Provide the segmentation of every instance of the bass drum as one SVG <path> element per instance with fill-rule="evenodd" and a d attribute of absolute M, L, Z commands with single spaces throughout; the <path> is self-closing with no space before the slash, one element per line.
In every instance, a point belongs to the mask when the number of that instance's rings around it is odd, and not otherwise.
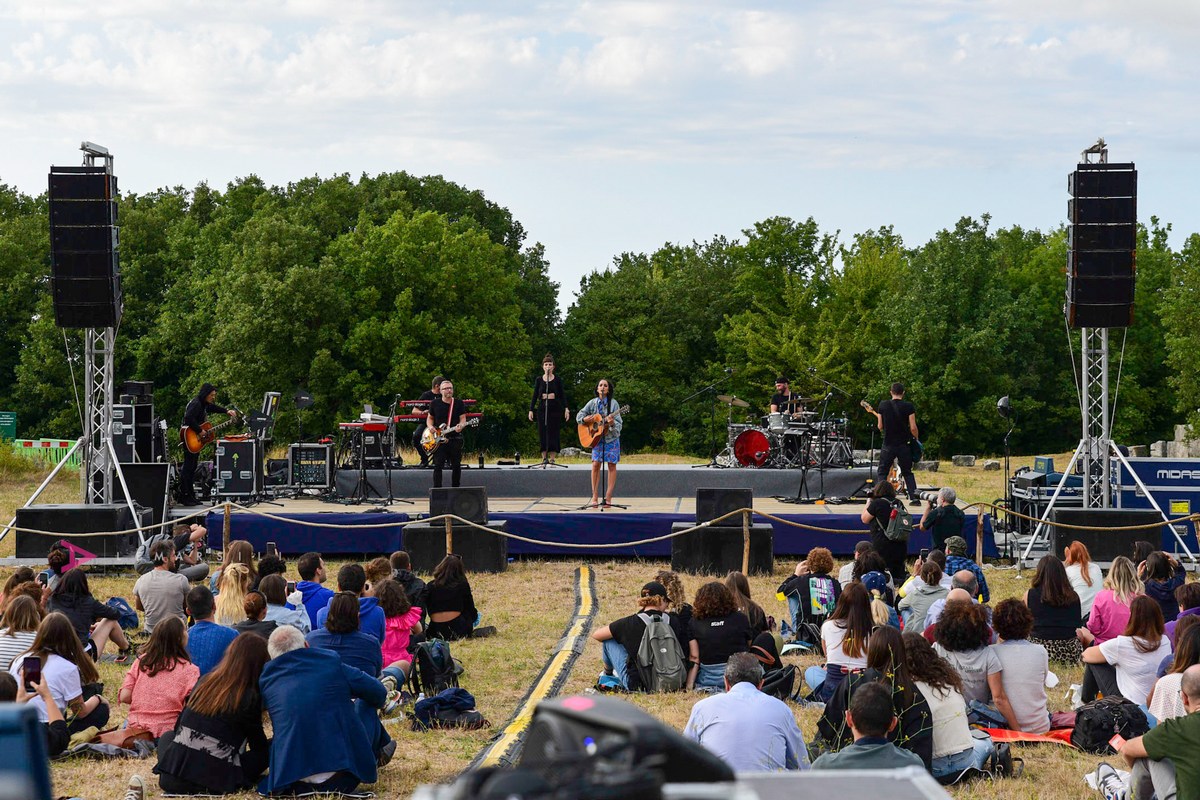
<path fill-rule="evenodd" d="M 778 455 L 780 448 L 775 436 L 760 429 L 752 429 L 742 432 L 736 439 L 734 445 L 734 455 L 739 464 L 745 467 L 762 467 L 771 461 Z"/>

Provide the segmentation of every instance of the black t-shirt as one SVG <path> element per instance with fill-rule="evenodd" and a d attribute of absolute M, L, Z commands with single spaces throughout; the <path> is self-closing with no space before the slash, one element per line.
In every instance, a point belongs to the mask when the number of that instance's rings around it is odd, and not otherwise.
<path fill-rule="evenodd" d="M 771 405 L 776 407 L 780 413 L 794 413 L 800 410 L 801 405 L 798 396 L 794 394 L 785 395 L 777 392 L 771 399 Z"/>
<path fill-rule="evenodd" d="M 887 498 L 879 497 L 871 500 L 867 507 L 868 512 L 875 518 L 872 522 L 870 530 L 872 547 L 890 563 L 898 559 L 903 559 L 907 551 L 907 543 L 900 541 L 894 541 L 886 537 L 885 531 L 889 523 L 893 507 L 893 501 Z M 903 575 L 898 579 L 894 575 L 892 580 L 903 580 Z"/>
<path fill-rule="evenodd" d="M 430 402 L 428 413 L 433 416 L 435 426 L 441 426 L 446 424 L 452 412 L 455 418 L 449 421 L 449 428 L 463 421 L 464 416 L 467 412 L 466 404 L 457 398 L 452 397 L 451 404 L 447 404 L 439 396 Z M 461 435 L 457 432 L 450 432 L 446 435 L 451 437 Z"/>
<path fill-rule="evenodd" d="M 915 408 L 912 403 L 902 399 L 898 400 L 888 399 L 880 403 L 877 409 L 882 417 L 883 427 L 883 444 L 891 446 L 899 446 L 907 444 L 912 438 L 909 422 L 909 418 L 915 413 Z"/>
<path fill-rule="evenodd" d="M 692 619 L 690 623 L 692 637 L 698 641 L 700 664 L 725 664 L 732 654 L 748 651 L 754 636 L 749 620 L 741 611 L 735 611 L 722 618 Z"/>
<path fill-rule="evenodd" d="M 647 625 L 637 613 L 614 621 L 608 626 L 613 639 L 625 649 L 628 655 L 629 663 L 627 672 L 630 690 L 642 689 L 639 672 L 636 667 L 636 657 Z M 668 624 L 679 640 L 685 662 L 687 661 L 689 649 L 688 643 L 693 638 L 689 629 L 687 619 L 678 614 L 667 614 Z M 648 616 L 656 616 L 667 612 L 647 611 Z"/>

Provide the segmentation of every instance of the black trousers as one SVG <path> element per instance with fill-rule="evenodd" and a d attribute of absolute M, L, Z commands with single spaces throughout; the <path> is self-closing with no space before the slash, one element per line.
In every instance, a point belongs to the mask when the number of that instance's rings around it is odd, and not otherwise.
<path fill-rule="evenodd" d="M 446 440 L 433 454 L 433 462 L 434 466 L 433 483 L 433 488 L 441 488 L 443 479 L 443 469 L 448 458 L 452 468 L 451 487 L 460 487 L 463 440 L 460 434 L 456 436 L 448 436 Z"/>
<path fill-rule="evenodd" d="M 880 449 L 880 457 L 877 472 L 877 478 L 881 481 L 886 479 L 893 462 L 898 462 L 900 473 L 906 484 L 909 499 L 915 499 L 917 495 L 917 483 L 912 468 L 913 464 L 909 444 L 897 445 L 885 445 Z"/>
<path fill-rule="evenodd" d="M 195 500 L 194 483 L 196 470 L 198 465 L 199 454 L 190 452 L 185 446 L 183 456 L 183 461 L 180 473 L 180 484 L 179 499 L 184 502 Z"/>
<path fill-rule="evenodd" d="M 1081 687 L 1081 698 L 1085 703 L 1095 700 L 1098 694 L 1102 694 L 1106 697 L 1117 697 L 1121 696 L 1116 678 L 1116 667 L 1107 663 L 1101 664 L 1085 663 L 1083 679 Z M 1133 702 L 1144 702 L 1144 698 L 1139 700 L 1133 698 Z"/>
<path fill-rule="evenodd" d="M 240 760 L 243 773 L 242 784 L 249 787 L 257 783 L 269 766 L 270 754 L 270 739 L 266 747 L 258 749 L 249 748 L 240 754 Z M 200 795 L 221 794 L 220 790 L 164 772 L 160 772 L 156 766 L 155 771 L 159 776 L 160 789 L 165 793 L 188 795 Z M 167 749 L 174 746 L 174 731 L 167 731 L 159 738 L 157 748 L 160 755 Z"/>
<path fill-rule="evenodd" d="M 412 439 L 412 445 L 416 450 L 419 457 L 421 466 L 428 466 L 429 462 L 429 456 L 421 446 L 422 436 L 427 426 L 421 425 L 413 432 Z"/>

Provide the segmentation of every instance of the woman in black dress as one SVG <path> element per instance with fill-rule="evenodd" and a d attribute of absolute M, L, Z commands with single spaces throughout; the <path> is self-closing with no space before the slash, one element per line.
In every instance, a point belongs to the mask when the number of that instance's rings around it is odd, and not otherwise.
<path fill-rule="evenodd" d="M 562 422 L 569 419 L 569 411 L 561 379 L 554 374 L 555 365 L 552 354 L 547 353 L 542 360 L 543 374 L 535 379 L 529 415 L 530 421 L 537 421 L 543 462 L 555 463 L 557 453 L 560 449 L 560 428 Z"/>

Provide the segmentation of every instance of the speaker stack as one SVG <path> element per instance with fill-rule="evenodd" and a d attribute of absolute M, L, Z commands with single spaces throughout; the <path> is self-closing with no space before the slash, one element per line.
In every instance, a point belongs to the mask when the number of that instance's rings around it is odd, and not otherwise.
<path fill-rule="evenodd" d="M 1084 526 L 1088 530 L 1080 530 L 1051 526 L 1050 543 L 1051 553 L 1061 558 L 1064 548 L 1074 541 L 1079 541 L 1087 547 L 1092 561 L 1103 564 L 1109 564 L 1118 556 L 1132 557 L 1134 542 L 1145 539 L 1158 547 L 1162 544 L 1166 527 L 1135 530 L 1110 530 L 1114 528 L 1147 525 L 1163 521 L 1162 514 L 1152 509 L 1105 508 L 1055 508 L 1051 512 L 1050 522 Z"/>
<path fill-rule="evenodd" d="M 114 535 L 113 532 L 129 530 L 136 527 L 130 509 L 123 503 L 107 504 L 46 504 L 29 506 L 17 509 L 15 525 L 19 528 L 37 531 L 33 533 L 18 531 L 16 537 L 15 554 L 17 558 L 45 558 L 51 546 L 63 538 L 61 534 L 95 534 L 90 536 L 72 536 L 68 541 L 101 558 L 115 558 L 133 555 L 138 545 L 137 532 Z M 153 512 L 149 507 L 139 511 L 141 527 L 148 527 L 152 522 Z"/>
<path fill-rule="evenodd" d="M 51 281 L 56 323 L 61 328 L 113 328 L 119 325 L 123 307 L 120 276 L 116 197 L 118 181 L 104 167 L 52 167 L 49 176 L 49 205 L 51 252 Z"/>
<path fill-rule="evenodd" d="M 1068 179 L 1069 247 L 1068 251 L 1066 313 L 1068 323 L 1071 328 L 1099 328 L 1128 327 L 1133 321 L 1136 263 L 1136 220 L 1137 173 L 1133 163 L 1080 163 Z"/>
<path fill-rule="evenodd" d="M 496 532 L 486 532 L 456 521 L 452 524 L 453 552 L 461 556 L 468 572 L 503 572 L 507 565 L 507 538 L 497 533 L 507 531 L 507 521 L 489 521 L 487 495 L 485 487 L 461 487 L 457 488 L 431 488 L 429 496 L 429 513 L 431 517 L 452 514 Z M 414 571 L 429 573 L 446 557 L 445 523 L 441 520 L 431 523 L 419 522 L 406 525 L 403 530 L 402 546 L 409 553 Z"/>
<path fill-rule="evenodd" d="M 673 571 L 722 576 L 729 572 L 742 569 L 744 542 L 741 516 L 725 519 L 718 525 L 701 529 L 671 538 L 671 560 Z M 696 494 L 696 524 L 707 522 L 739 509 L 753 507 L 753 491 L 747 488 L 699 488 Z M 752 574 L 771 574 L 773 570 L 773 527 L 769 524 L 752 524 L 750 528 L 750 550 L 749 569 Z M 671 524 L 673 533 L 693 527 L 693 523 L 679 522 Z"/>

